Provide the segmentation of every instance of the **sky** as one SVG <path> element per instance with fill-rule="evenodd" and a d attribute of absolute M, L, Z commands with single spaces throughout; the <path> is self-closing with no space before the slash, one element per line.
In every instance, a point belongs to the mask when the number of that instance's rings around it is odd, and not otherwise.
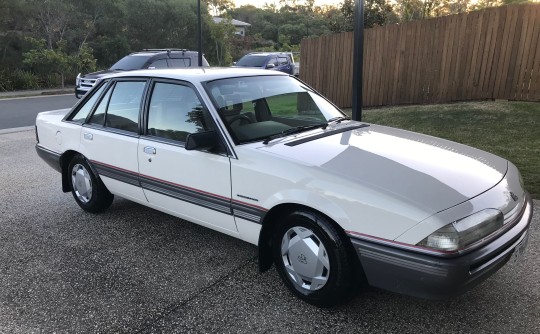
<path fill-rule="evenodd" d="M 234 0 L 236 7 L 239 7 L 243 5 L 247 5 L 250 4 L 259 7 L 263 7 L 265 3 L 274 3 L 279 6 L 279 0 Z M 336 6 L 342 2 L 344 0 L 315 0 L 315 4 L 316 6 L 327 5 L 332 5 Z M 302 3 L 302 0 L 297 0 L 297 2 Z"/>

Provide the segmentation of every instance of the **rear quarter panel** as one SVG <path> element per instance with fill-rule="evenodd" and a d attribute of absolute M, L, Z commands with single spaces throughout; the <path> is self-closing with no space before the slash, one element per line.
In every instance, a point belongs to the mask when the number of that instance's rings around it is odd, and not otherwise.
<path fill-rule="evenodd" d="M 52 151 L 62 153 L 68 150 L 73 150 L 78 151 L 81 126 L 80 124 L 62 121 L 65 116 L 69 111 L 69 109 L 61 109 L 63 110 L 39 113 L 36 119 L 36 123 L 39 140 L 39 145 Z"/>

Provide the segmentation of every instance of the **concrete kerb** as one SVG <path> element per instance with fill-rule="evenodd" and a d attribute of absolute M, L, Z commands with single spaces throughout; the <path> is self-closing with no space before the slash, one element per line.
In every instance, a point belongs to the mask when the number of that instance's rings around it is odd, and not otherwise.
<path fill-rule="evenodd" d="M 19 132 L 30 131 L 34 130 L 35 127 L 33 126 L 27 126 L 25 127 L 21 127 L 5 129 L 0 129 L 0 135 L 6 134 Z"/>
<path fill-rule="evenodd" d="M 0 92 L 0 99 L 7 99 L 14 98 L 29 97 L 44 96 L 59 95 L 74 94 L 74 87 L 68 87 L 63 89 L 55 89 L 33 90 L 14 91 L 8 92 Z"/>

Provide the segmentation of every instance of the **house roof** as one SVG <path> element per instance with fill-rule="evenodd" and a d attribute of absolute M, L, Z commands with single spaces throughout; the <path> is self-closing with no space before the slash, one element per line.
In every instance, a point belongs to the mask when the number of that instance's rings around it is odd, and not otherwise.
<path fill-rule="evenodd" d="M 231 19 L 231 23 L 236 27 L 244 27 L 251 26 L 251 24 L 241 21 L 235 19 Z M 218 17 L 213 17 L 213 19 L 215 23 L 219 23 L 226 19 Z"/>

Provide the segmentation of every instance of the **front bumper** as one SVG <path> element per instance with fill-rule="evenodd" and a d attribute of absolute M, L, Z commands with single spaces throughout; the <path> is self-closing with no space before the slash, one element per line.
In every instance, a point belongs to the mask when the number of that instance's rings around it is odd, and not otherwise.
<path fill-rule="evenodd" d="M 441 299 L 461 294 L 485 280 L 508 262 L 516 250 L 522 251 L 526 245 L 528 236 L 528 230 L 532 217 L 533 206 L 531 198 L 527 196 L 526 205 L 522 215 L 518 222 L 504 234 L 488 244 L 467 254 L 449 258 L 443 258 L 422 254 L 352 237 L 351 241 L 358 255 L 368 282 L 372 286 L 399 293 L 429 299 Z"/>

